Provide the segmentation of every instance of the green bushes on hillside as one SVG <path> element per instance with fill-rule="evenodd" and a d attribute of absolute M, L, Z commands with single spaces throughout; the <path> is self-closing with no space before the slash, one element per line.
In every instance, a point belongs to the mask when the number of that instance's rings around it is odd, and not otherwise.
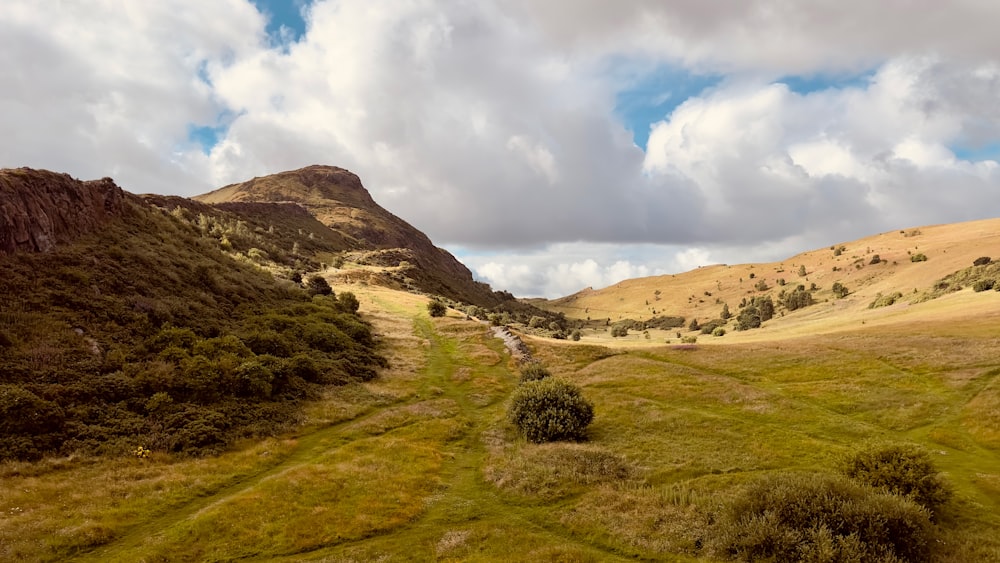
<path fill-rule="evenodd" d="M 442 317 L 446 314 L 447 310 L 447 306 L 439 300 L 435 299 L 427 303 L 428 314 L 432 317 Z"/>
<path fill-rule="evenodd" d="M 34 459 L 46 454 L 131 452 L 140 444 L 149 449 L 208 454 L 239 438 L 276 432 L 295 419 L 299 400 L 318 394 L 319 386 L 371 379 L 385 362 L 376 352 L 371 328 L 357 316 L 356 298 L 315 295 L 288 283 L 281 283 L 255 265 L 232 258 L 207 234 L 178 215 L 133 202 L 123 217 L 108 224 L 105 229 L 43 255 L 23 253 L 0 257 L 0 295 L 10 296 L 0 302 L 0 331 L 4 336 L 0 357 L 0 459 Z"/>

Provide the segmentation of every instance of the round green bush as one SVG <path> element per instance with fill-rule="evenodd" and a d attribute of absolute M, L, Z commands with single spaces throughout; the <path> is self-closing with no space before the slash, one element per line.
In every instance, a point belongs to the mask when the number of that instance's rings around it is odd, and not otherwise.
<path fill-rule="evenodd" d="M 716 545 L 721 554 L 744 561 L 798 562 L 805 561 L 858 561 L 892 563 L 903 561 L 926 561 L 933 529 L 927 511 L 909 499 L 867 487 L 835 474 L 782 473 L 767 476 L 750 484 L 725 512 L 717 530 Z"/>
<path fill-rule="evenodd" d="M 428 314 L 432 317 L 442 317 L 446 314 L 447 310 L 447 306 L 440 301 L 436 300 L 432 300 L 427 303 Z"/>
<path fill-rule="evenodd" d="M 541 380 L 526 382 L 516 388 L 512 394 L 507 413 L 508 419 L 529 441 L 537 443 L 564 440 L 579 440 L 585 438 L 586 429 L 593 419 L 593 406 L 583 397 L 579 387 L 560 379 L 548 377 Z"/>
<path fill-rule="evenodd" d="M 860 483 L 911 499 L 928 510 L 932 515 L 953 495 L 950 486 L 938 473 L 927 451 L 917 445 L 907 444 L 883 444 L 868 446 L 848 457 L 845 462 L 844 474 Z"/>

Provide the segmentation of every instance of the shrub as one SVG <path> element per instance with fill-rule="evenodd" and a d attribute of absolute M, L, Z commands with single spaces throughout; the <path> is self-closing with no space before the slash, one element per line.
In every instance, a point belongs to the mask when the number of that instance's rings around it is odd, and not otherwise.
<path fill-rule="evenodd" d="M 529 320 L 528 324 L 529 328 L 541 328 L 544 326 L 546 319 L 540 316 L 532 316 Z"/>
<path fill-rule="evenodd" d="M 918 254 L 911 255 L 910 259 L 912 263 L 913 262 L 920 262 L 927 261 L 928 259 L 926 255 L 922 253 L 918 253 Z"/>
<path fill-rule="evenodd" d="M 307 289 L 310 295 L 332 295 L 333 291 L 326 279 L 319 275 L 311 275 L 307 281 Z"/>
<path fill-rule="evenodd" d="M 721 319 L 713 319 L 701 325 L 700 330 L 701 334 L 712 334 L 715 329 L 725 325 L 727 323 Z"/>
<path fill-rule="evenodd" d="M 525 383 L 531 381 L 539 381 L 548 377 L 551 376 L 551 372 L 540 363 L 536 362 L 531 362 L 522 367 L 520 377 L 520 383 Z"/>
<path fill-rule="evenodd" d="M 435 299 L 428 302 L 427 305 L 428 312 L 431 317 L 442 317 L 446 314 L 447 308 L 445 304 L 440 301 Z"/>
<path fill-rule="evenodd" d="M 529 441 L 537 443 L 561 440 L 577 440 L 585 438 L 586 428 L 593 419 L 593 406 L 582 395 L 578 387 L 565 381 L 551 377 L 536 381 L 529 381 L 517 387 L 513 392 L 507 414 L 508 419 Z"/>
<path fill-rule="evenodd" d="M 909 498 L 926 509 L 933 515 L 952 495 L 951 489 L 937 471 L 927 451 L 916 445 L 905 444 L 871 445 L 845 459 L 844 473 L 859 483 Z"/>
<path fill-rule="evenodd" d="M 723 307 L 720 316 L 721 319 L 726 320 L 730 319 L 732 317 L 732 313 L 730 311 L 728 304 L 723 304 Z"/>
<path fill-rule="evenodd" d="M 987 265 L 991 263 L 991 258 L 987 256 L 983 256 L 974 260 L 973 265 L 976 266 Z"/>
<path fill-rule="evenodd" d="M 765 280 L 761 279 L 754 286 L 757 291 L 761 291 L 761 292 L 769 290 L 769 286 L 767 285 Z"/>
<path fill-rule="evenodd" d="M 903 297 L 902 292 L 895 292 L 895 293 L 888 295 L 877 294 L 876 298 L 869 304 L 868 308 L 871 309 L 883 307 L 892 305 Z"/>
<path fill-rule="evenodd" d="M 805 265 L 800 265 L 800 266 L 797 273 L 799 277 L 804 277 L 807 275 L 807 271 Z"/>
<path fill-rule="evenodd" d="M 989 290 L 994 288 L 995 281 L 991 279 L 985 279 L 983 280 L 979 280 L 974 283 L 973 288 L 974 292 L 980 292 Z"/>
<path fill-rule="evenodd" d="M 846 297 L 849 293 L 849 291 L 846 286 L 845 286 L 839 282 L 835 282 L 832 286 L 832 290 L 834 295 L 838 298 L 842 298 Z"/>
<path fill-rule="evenodd" d="M 342 292 L 337 296 L 338 307 L 343 311 L 349 313 L 355 313 L 359 310 L 360 304 L 356 296 L 351 292 Z"/>
<path fill-rule="evenodd" d="M 680 341 L 684 344 L 695 344 L 697 341 L 697 337 L 695 336 L 683 336 Z"/>
<path fill-rule="evenodd" d="M 611 337 L 624 337 L 628 335 L 628 328 L 626 324 L 617 323 L 611 327 Z"/>
<path fill-rule="evenodd" d="M 581 331 L 578 329 L 574 329 L 569 337 L 575 342 L 580 340 L 581 338 Z"/>
<path fill-rule="evenodd" d="M 751 484 L 728 508 L 719 527 L 718 547 L 728 555 L 746 561 L 766 560 L 780 562 L 819 561 L 872 561 L 876 562 L 921 561 L 926 559 L 932 529 L 927 511 L 908 499 L 871 489 L 837 475 L 787 473 L 763 478 Z"/>
<path fill-rule="evenodd" d="M 724 336 L 726 333 L 726 329 L 721 326 L 717 326 L 712 332 L 712 336 L 719 337 Z"/>
<path fill-rule="evenodd" d="M 701 327 L 697 319 L 692 319 L 688 327 L 690 331 L 699 331 Z"/>
<path fill-rule="evenodd" d="M 873 265 L 881 263 L 882 261 L 879 255 L 875 253 L 868 264 Z"/>

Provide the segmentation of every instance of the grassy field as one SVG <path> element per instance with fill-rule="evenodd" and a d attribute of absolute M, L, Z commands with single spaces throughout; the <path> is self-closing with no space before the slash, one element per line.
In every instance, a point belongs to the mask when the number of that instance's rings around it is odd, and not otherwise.
<path fill-rule="evenodd" d="M 748 481 L 774 470 L 832 470 L 844 455 L 870 439 L 925 445 L 956 492 L 940 516 L 933 561 L 1000 561 L 1000 344 L 1000 318 L 986 314 L 973 321 L 941 313 L 935 322 L 850 323 L 829 334 L 744 341 L 720 339 L 714 345 L 672 346 L 643 338 L 628 346 L 594 336 L 577 343 L 538 339 L 528 341 L 534 353 L 556 375 L 574 381 L 594 403 L 596 415 L 586 443 L 526 444 L 504 422 L 505 400 L 517 382 L 517 367 L 485 326 L 452 311 L 445 318 L 429 319 L 422 297 L 368 286 L 352 286 L 364 314 L 375 326 L 391 365 L 377 380 L 334 389 L 307 408 L 305 425 L 292 435 L 243 444 L 218 457 L 191 459 L 156 453 L 150 458 L 76 458 L 0 464 L 0 560 L 22 561 L 520 561 L 713 560 L 712 535 L 717 516 Z"/>

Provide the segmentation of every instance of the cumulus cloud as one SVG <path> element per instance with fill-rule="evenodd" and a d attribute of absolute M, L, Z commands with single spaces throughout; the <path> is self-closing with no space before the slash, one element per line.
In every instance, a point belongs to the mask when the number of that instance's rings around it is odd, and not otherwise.
<path fill-rule="evenodd" d="M 1000 141 L 1000 75 L 993 29 L 1000 7 L 984 1 L 945 5 L 927 0 L 907 4 L 870 2 L 796 3 L 758 0 L 736 3 L 570 0 L 444 3 L 427 0 L 315 0 L 304 9 L 306 32 L 277 46 L 266 34 L 267 19 L 246 0 L 203 2 L 180 0 L 122 5 L 94 0 L 59 5 L 11 0 L 0 23 L 0 61 L 7 70 L 0 94 L 0 128 L 17 133 L 0 139 L 0 165 L 45 167 L 87 178 L 113 175 L 126 189 L 192 195 L 224 184 L 315 163 L 337 164 L 358 173 L 377 201 L 447 246 L 456 248 L 480 277 L 515 293 L 552 296 L 611 284 L 628 277 L 679 271 L 707 263 L 779 259 L 802 250 L 892 229 L 995 215 L 1000 209 L 1000 174 L 988 150 Z M 651 126 L 646 150 L 637 147 L 616 108 L 621 93 L 663 69 L 719 75 L 710 88 L 679 104 Z M 861 79 L 807 90 L 784 84 L 782 76 L 857 75 Z M 191 134 L 198 127 L 218 128 L 219 142 L 206 150 Z M 672 88 L 666 84 L 653 98 L 669 97 Z"/>

